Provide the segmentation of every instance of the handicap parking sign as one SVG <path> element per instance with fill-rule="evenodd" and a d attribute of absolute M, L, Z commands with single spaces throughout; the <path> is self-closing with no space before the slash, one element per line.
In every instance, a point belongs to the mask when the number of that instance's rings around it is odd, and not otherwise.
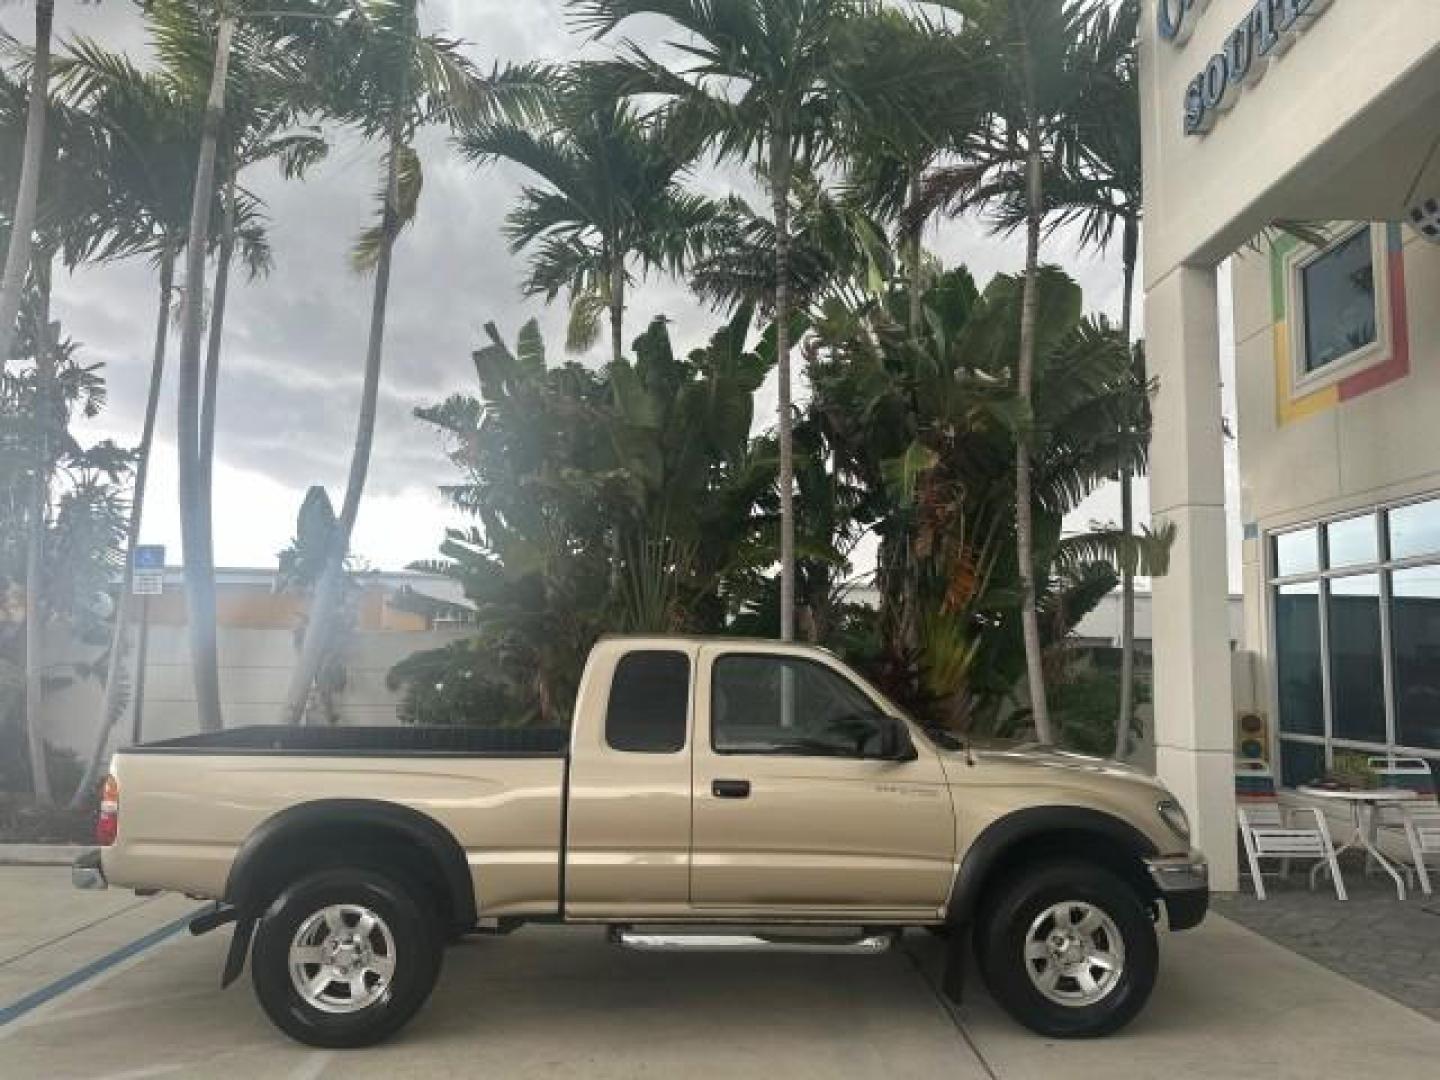
<path fill-rule="evenodd" d="M 163 585 L 166 548 L 162 545 L 137 545 L 133 554 L 132 594 L 142 596 L 163 594 Z"/>

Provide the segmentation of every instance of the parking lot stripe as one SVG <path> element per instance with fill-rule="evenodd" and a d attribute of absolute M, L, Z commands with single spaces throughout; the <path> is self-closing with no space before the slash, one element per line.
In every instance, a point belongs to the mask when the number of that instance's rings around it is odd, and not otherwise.
<path fill-rule="evenodd" d="M 196 915 L 208 908 L 201 908 L 196 911 L 181 917 L 79 968 L 6 1006 L 0 1008 L 0 1029 L 14 1022 L 33 1010 L 92 979 L 119 964 L 183 930 Z"/>
<path fill-rule="evenodd" d="M 152 902 L 155 897 L 146 897 L 101 917 L 88 922 L 38 944 L 6 957 L 0 958 L 0 967 L 25 958 L 113 919 L 118 918 Z"/>

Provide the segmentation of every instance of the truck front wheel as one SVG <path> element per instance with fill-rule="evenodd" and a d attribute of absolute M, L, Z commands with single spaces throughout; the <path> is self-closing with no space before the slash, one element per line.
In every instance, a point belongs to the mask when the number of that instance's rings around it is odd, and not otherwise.
<path fill-rule="evenodd" d="M 381 1041 L 402 1027 L 426 1001 L 438 977 L 442 944 L 438 918 L 421 893 L 366 867 L 320 870 L 289 885 L 272 903 L 257 926 L 252 962 L 252 980 L 258 999 L 273 1023 L 296 1040 L 314 1046 L 330 1048 L 360 1047 Z"/>
<path fill-rule="evenodd" d="M 1067 861 L 1042 864 L 1022 872 L 993 892 L 976 926 L 976 952 L 987 987 L 1006 1011 L 1029 1029 L 1050 1037 L 1104 1036 L 1121 1028 L 1136 1016 L 1150 996 L 1158 970 L 1158 949 L 1153 922 L 1142 899 L 1130 885 L 1111 872 L 1091 864 Z"/>

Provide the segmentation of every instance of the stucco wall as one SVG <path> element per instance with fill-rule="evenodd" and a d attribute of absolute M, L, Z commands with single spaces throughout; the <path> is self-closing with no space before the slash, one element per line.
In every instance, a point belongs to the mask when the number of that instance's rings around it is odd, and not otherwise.
<path fill-rule="evenodd" d="M 279 723 L 287 681 L 296 656 L 289 631 L 273 629 L 222 629 L 219 636 L 222 708 L 227 726 Z M 393 664 L 418 650 L 435 648 L 465 635 L 458 631 L 437 630 L 405 633 L 357 633 L 347 653 L 348 684 L 337 700 L 342 722 L 353 724 L 394 724 L 398 697 L 385 687 L 385 675 Z M 146 674 L 142 738 L 149 740 L 195 733 L 194 687 L 190 675 L 188 646 L 184 627 L 162 626 L 151 630 Z M 87 753 L 92 740 L 99 701 L 99 683 L 88 679 L 51 694 L 46 700 L 45 721 L 48 736 L 55 745 Z M 132 717 L 128 710 L 118 735 L 129 741 Z M 70 654 L 88 658 L 95 650 L 77 650 Z"/>
<path fill-rule="evenodd" d="M 1283 53 L 1267 63 L 1262 80 L 1235 93 L 1232 106 L 1203 138 L 1185 134 L 1186 87 L 1256 6 L 1255 0 L 1211 0 L 1189 15 L 1194 34 L 1183 44 L 1159 39 L 1156 26 L 1158 0 L 1145 0 L 1142 32 L 1146 210 L 1145 281 L 1148 289 L 1182 262 L 1215 262 L 1229 254 L 1269 220 L 1325 217 L 1400 219 L 1433 139 L 1433 106 L 1417 107 L 1428 98 L 1440 102 L 1440 4 L 1433 0 L 1334 0 Z M 1407 123 L 1430 137 L 1403 137 Z"/>
<path fill-rule="evenodd" d="M 1249 253 L 1235 260 L 1233 282 L 1237 348 L 1236 369 L 1243 520 L 1248 528 L 1243 550 L 1246 648 L 1266 657 L 1269 633 L 1265 585 L 1264 535 L 1273 529 L 1440 490 L 1440 249 L 1407 229 L 1403 236 L 1410 373 L 1386 386 L 1304 416 L 1282 418 L 1284 383 L 1277 377 L 1271 271 L 1268 255 Z"/>

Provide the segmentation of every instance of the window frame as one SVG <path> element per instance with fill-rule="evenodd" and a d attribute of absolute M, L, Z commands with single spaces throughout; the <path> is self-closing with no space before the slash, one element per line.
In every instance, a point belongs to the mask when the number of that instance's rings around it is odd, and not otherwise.
<path fill-rule="evenodd" d="M 742 650 L 720 652 L 709 659 L 707 724 L 709 729 L 709 749 L 714 755 L 728 757 L 789 757 L 808 760 L 864 762 L 876 762 L 884 759 L 854 754 L 799 753 L 781 748 L 771 750 L 727 749 L 717 745 L 716 702 L 716 687 L 719 667 L 724 661 L 732 659 L 752 659 L 803 664 L 817 668 L 841 680 L 869 703 L 875 714 L 901 723 L 860 682 L 853 678 L 843 669 L 814 657 L 788 653 Z"/>
<path fill-rule="evenodd" d="M 1388 241 L 1385 229 L 1369 222 L 1353 224 L 1337 233 L 1325 247 L 1301 245 L 1286 257 L 1285 270 L 1290 312 L 1294 312 L 1290 335 L 1291 397 L 1294 401 L 1331 386 L 1364 370 L 1382 363 L 1391 355 L 1390 294 Z M 1308 327 L 1304 281 L 1306 270 L 1350 241 L 1362 231 L 1368 231 L 1375 282 L 1375 341 L 1333 360 L 1312 371 L 1307 371 Z"/>
<path fill-rule="evenodd" d="M 1399 743 L 1393 632 L 1393 573 L 1419 567 L 1440 566 L 1440 551 L 1398 559 L 1390 558 L 1390 513 L 1403 507 L 1440 501 L 1440 493 L 1430 491 L 1409 497 L 1365 505 L 1329 515 L 1292 522 L 1263 532 L 1262 559 L 1268 654 L 1267 697 L 1270 717 L 1270 759 L 1281 780 L 1282 746 L 1288 742 L 1322 747 L 1327 768 L 1333 764 L 1336 751 L 1356 751 L 1377 755 L 1412 756 L 1440 762 L 1440 748 L 1413 747 Z M 1329 635 L 1331 581 L 1378 573 L 1380 581 L 1380 641 L 1387 737 L 1383 743 L 1337 737 L 1334 727 L 1334 706 Z M 1280 586 L 1316 582 L 1319 587 L 1319 606 L 1323 720 L 1321 735 L 1282 732 L 1278 680 L 1275 676 L 1278 653 L 1277 597 Z M 1334 522 L 1372 516 L 1377 534 L 1377 561 L 1330 568 L 1328 526 Z M 1276 573 L 1276 539 L 1280 536 L 1309 529 L 1316 529 L 1320 566 L 1316 571 L 1281 576 Z"/>

